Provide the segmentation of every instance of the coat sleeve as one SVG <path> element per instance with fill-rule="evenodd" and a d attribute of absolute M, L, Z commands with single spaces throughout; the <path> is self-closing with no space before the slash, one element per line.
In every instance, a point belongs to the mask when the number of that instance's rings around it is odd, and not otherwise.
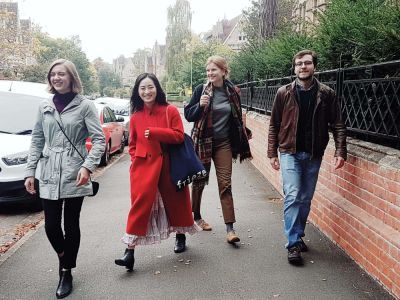
<path fill-rule="evenodd" d="M 268 140 L 268 150 L 267 154 L 268 158 L 278 157 L 278 151 L 279 143 L 278 136 L 280 129 L 282 119 L 283 109 L 283 100 L 285 92 L 286 87 L 281 87 L 278 91 L 275 97 L 272 109 L 269 127 Z"/>
<path fill-rule="evenodd" d="M 86 127 L 88 131 L 89 135 L 91 139 L 92 145 L 91 151 L 89 153 L 86 157 L 84 163 L 81 165 L 91 172 L 95 170 L 100 161 L 105 149 L 105 138 L 96 109 L 94 103 L 88 101 L 87 109 L 85 111 L 85 116 L 84 118 Z"/>
<path fill-rule="evenodd" d="M 200 106 L 200 100 L 203 90 L 203 84 L 201 84 L 196 87 L 191 99 L 189 103 L 184 108 L 184 113 L 185 119 L 189 122 L 194 122 L 200 119 L 204 110 L 204 108 Z"/>
<path fill-rule="evenodd" d="M 130 130 L 128 148 L 129 146 L 129 153 L 131 157 L 131 159 L 132 161 L 135 155 L 137 139 L 137 135 L 136 128 L 135 124 L 136 124 L 135 118 L 135 114 L 132 114 L 130 118 Z"/>
<path fill-rule="evenodd" d="M 25 174 L 25 178 L 28 177 L 35 176 L 36 168 L 42 152 L 45 145 L 45 138 L 43 130 L 42 121 L 42 111 L 40 105 L 37 113 L 36 122 L 33 129 L 31 141 Z"/>
<path fill-rule="evenodd" d="M 184 130 L 182 121 L 179 112 L 175 106 L 169 105 L 167 108 L 167 112 L 169 121 L 168 128 L 156 127 L 149 127 L 150 134 L 149 136 L 149 140 L 154 140 L 158 141 L 162 143 L 171 144 L 181 144 L 184 140 Z"/>
<path fill-rule="evenodd" d="M 335 92 L 331 90 L 331 97 L 332 101 L 330 111 L 331 109 L 330 115 L 331 119 L 329 123 L 332 131 L 335 145 L 335 152 L 334 157 L 341 157 L 346 160 L 347 158 L 346 132 L 346 127 L 343 121 L 342 116 L 340 102 L 340 98 L 336 96 Z"/>

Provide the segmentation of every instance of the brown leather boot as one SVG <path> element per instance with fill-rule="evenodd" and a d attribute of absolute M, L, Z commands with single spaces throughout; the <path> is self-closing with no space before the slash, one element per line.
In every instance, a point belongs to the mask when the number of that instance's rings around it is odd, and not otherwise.
<path fill-rule="evenodd" d="M 240 239 L 234 230 L 232 230 L 227 233 L 227 242 L 231 244 L 235 243 L 240 241 Z"/>

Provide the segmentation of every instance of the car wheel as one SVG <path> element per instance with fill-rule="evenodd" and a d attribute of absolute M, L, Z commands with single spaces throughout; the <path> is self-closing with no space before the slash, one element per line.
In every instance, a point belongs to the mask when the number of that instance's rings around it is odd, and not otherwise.
<path fill-rule="evenodd" d="M 110 154 L 111 148 L 110 143 L 107 143 L 106 146 L 106 148 L 104 153 L 102 157 L 101 156 L 100 166 L 105 166 L 109 163 L 111 152 Z"/>
<path fill-rule="evenodd" d="M 125 139 L 126 141 L 125 135 L 122 135 L 120 148 L 118 152 L 119 153 L 123 153 L 124 151 L 125 143 Z"/>
<path fill-rule="evenodd" d="M 36 197 L 35 201 L 31 204 L 30 204 L 28 208 L 30 210 L 28 211 L 34 212 L 38 212 L 43 210 L 42 202 L 40 198 L 41 197 Z"/>
<path fill-rule="evenodd" d="M 129 132 L 127 132 L 123 133 L 125 134 L 125 146 L 128 146 L 129 140 Z"/>

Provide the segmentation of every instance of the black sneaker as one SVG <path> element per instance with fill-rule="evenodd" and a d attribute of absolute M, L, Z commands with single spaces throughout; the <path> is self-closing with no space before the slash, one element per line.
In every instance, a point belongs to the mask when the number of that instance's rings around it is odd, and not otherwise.
<path fill-rule="evenodd" d="M 288 262 L 295 265 L 299 265 L 302 264 L 302 260 L 300 247 L 297 245 L 295 245 L 288 249 Z"/>
<path fill-rule="evenodd" d="M 308 247 L 307 246 L 302 238 L 300 238 L 301 240 L 298 244 L 299 247 L 301 252 L 306 252 L 308 251 Z"/>

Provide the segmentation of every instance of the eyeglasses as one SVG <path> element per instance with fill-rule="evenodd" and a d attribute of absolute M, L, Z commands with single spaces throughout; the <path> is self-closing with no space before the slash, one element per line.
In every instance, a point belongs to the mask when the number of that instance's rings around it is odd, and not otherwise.
<path fill-rule="evenodd" d="M 305 66 L 309 66 L 313 64 L 313 61 L 306 61 L 302 62 L 296 62 L 295 65 L 296 67 L 300 67 L 304 64 Z"/>

